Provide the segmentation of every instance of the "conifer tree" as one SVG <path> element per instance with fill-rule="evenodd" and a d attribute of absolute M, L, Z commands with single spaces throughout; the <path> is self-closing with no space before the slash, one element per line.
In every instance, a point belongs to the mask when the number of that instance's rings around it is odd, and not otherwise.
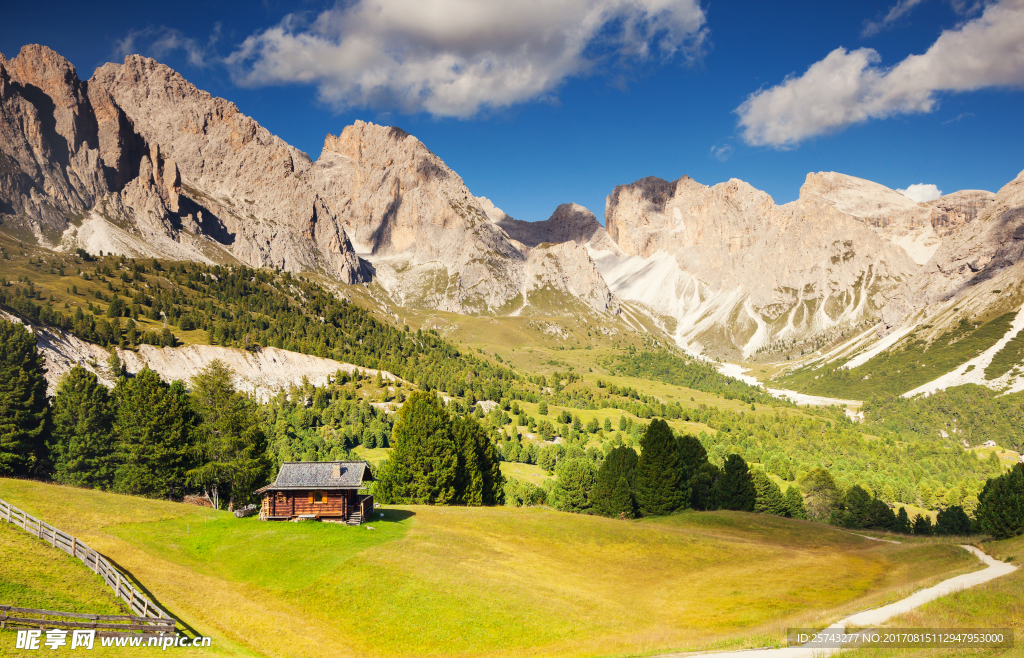
<path fill-rule="evenodd" d="M 896 516 L 896 521 L 894 525 L 894 531 L 903 534 L 910 534 L 912 530 L 912 526 L 905 507 L 901 506 Z"/>
<path fill-rule="evenodd" d="M 1008 472 L 987 481 L 980 495 L 976 515 L 978 530 L 991 535 L 997 539 L 1006 539 L 1024 533 L 1024 464 L 1018 463 Z"/>
<path fill-rule="evenodd" d="M 430 504 L 448 505 L 458 502 L 458 489 L 459 451 L 451 431 L 450 419 L 440 400 L 433 393 L 418 391 L 412 393 L 400 409 L 392 434 L 391 444 L 393 449 L 389 459 L 381 465 L 379 480 L 375 488 L 375 493 L 384 503 Z"/>
<path fill-rule="evenodd" d="M 595 513 L 603 516 L 635 518 L 635 502 L 632 492 L 635 485 L 638 457 L 632 448 L 622 446 L 611 449 L 598 470 L 591 496 Z M 625 487 L 623 494 L 623 482 Z"/>
<path fill-rule="evenodd" d="M 969 518 L 961 506 L 952 506 L 947 509 L 939 511 L 937 515 L 934 531 L 936 535 L 969 535 L 971 532 L 971 523 Z"/>
<path fill-rule="evenodd" d="M 849 490 L 844 498 L 841 521 L 843 526 L 850 528 L 862 528 L 871 527 L 871 495 L 859 485 L 855 485 Z"/>
<path fill-rule="evenodd" d="M 691 481 L 691 504 L 693 509 L 707 511 L 719 509 L 719 501 L 722 472 L 716 465 L 706 462 L 699 467 L 697 472 Z"/>
<path fill-rule="evenodd" d="M 687 506 L 690 501 L 690 491 L 676 441 L 668 424 L 663 419 L 655 419 L 650 424 L 641 441 L 641 454 L 638 461 L 635 497 L 640 511 L 644 516 L 669 514 Z"/>
<path fill-rule="evenodd" d="M 705 448 L 695 436 L 687 434 L 682 436 L 678 440 L 678 447 L 686 478 L 688 482 L 695 476 L 699 468 L 708 461 L 707 453 Z"/>
<path fill-rule="evenodd" d="M 721 483 L 721 491 L 719 505 L 720 509 L 726 509 L 740 511 L 753 511 L 756 503 L 756 490 L 747 464 L 738 454 L 730 454 L 725 461 Z"/>
<path fill-rule="evenodd" d="M 800 519 L 807 519 L 807 514 L 803 500 L 803 496 L 798 486 L 791 484 L 787 489 L 784 496 L 784 504 L 786 508 L 786 516 L 791 518 Z"/>
<path fill-rule="evenodd" d="M 805 505 L 810 519 L 815 521 L 826 522 L 830 521 L 833 513 L 841 503 L 839 490 L 829 471 L 820 467 L 816 467 L 804 475 L 800 480 L 800 485 L 806 495 Z"/>
<path fill-rule="evenodd" d="M 192 457 L 199 420 L 194 412 L 184 385 L 178 380 L 167 386 L 153 370 L 145 368 L 133 378 L 122 378 L 115 389 L 114 396 L 115 413 L 114 424 L 116 468 L 114 478 L 114 489 L 120 493 L 170 499 L 182 497 L 185 489 L 186 472 L 194 465 Z"/>
<path fill-rule="evenodd" d="M 588 458 L 571 458 L 566 460 L 560 465 L 553 492 L 556 507 L 563 511 L 580 513 L 589 511 L 592 505 L 590 495 L 595 479 L 593 463 Z"/>
<path fill-rule="evenodd" d="M 49 428 L 49 404 L 46 394 L 43 360 L 36 347 L 35 336 L 21 324 L 0 320 L 0 475 L 42 475 L 47 467 L 46 441 Z"/>
<path fill-rule="evenodd" d="M 61 380 L 53 401 L 53 426 L 51 432 L 50 450 L 55 480 L 62 483 L 93 488 L 107 488 L 112 484 L 114 471 L 112 456 L 114 450 L 113 433 L 113 411 L 108 389 L 100 383 L 96 375 L 79 365 L 75 365 Z"/>
<path fill-rule="evenodd" d="M 780 516 L 787 516 L 788 509 L 779 486 L 761 469 L 752 472 L 751 476 L 755 490 L 755 512 Z"/>
<path fill-rule="evenodd" d="M 468 505 L 496 505 L 503 504 L 505 479 L 500 470 L 500 459 L 496 446 L 489 438 L 483 427 L 472 417 L 454 417 L 452 427 L 453 437 L 458 448 L 459 455 L 457 483 L 457 492 L 458 502 Z"/>
<path fill-rule="evenodd" d="M 266 456 L 267 439 L 256 412 L 256 405 L 236 391 L 232 382 L 233 372 L 217 358 L 192 379 L 191 401 L 200 421 L 195 451 L 198 466 L 187 473 L 189 484 L 212 488 L 215 503 L 219 506 L 221 487 L 227 487 L 229 511 L 234 509 L 236 500 L 243 502 L 249 500 L 255 487 L 265 482 L 270 469 L 270 463 Z"/>
<path fill-rule="evenodd" d="M 914 535 L 925 536 L 930 536 L 932 533 L 932 522 L 930 517 L 917 514 L 914 519 L 912 526 Z"/>

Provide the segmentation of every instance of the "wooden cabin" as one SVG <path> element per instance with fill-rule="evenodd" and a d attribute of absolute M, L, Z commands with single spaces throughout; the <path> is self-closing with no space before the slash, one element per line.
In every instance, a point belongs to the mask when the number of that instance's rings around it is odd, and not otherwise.
<path fill-rule="evenodd" d="M 285 520 L 308 519 L 345 522 L 351 525 L 357 525 L 368 519 L 374 508 L 373 496 L 359 494 L 359 490 L 373 479 L 366 461 L 333 461 L 329 462 L 286 462 L 282 464 L 275 482 L 255 492 L 261 496 L 260 520 Z"/>

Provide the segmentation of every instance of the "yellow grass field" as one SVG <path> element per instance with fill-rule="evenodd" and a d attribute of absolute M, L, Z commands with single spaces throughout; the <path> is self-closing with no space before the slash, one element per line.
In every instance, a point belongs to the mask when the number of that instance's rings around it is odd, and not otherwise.
<path fill-rule="evenodd" d="M 468 508 L 408 507 L 388 509 L 370 523 L 375 529 L 314 523 L 267 523 L 186 505 L 0 478 L 0 497 L 84 540 L 125 568 L 155 595 L 158 603 L 199 633 L 214 637 L 215 654 L 294 657 L 401 656 L 595 656 L 648 655 L 677 650 L 760 646 L 782 642 L 786 627 L 819 624 L 901 597 L 922 586 L 979 567 L 964 551 L 940 542 L 893 544 L 876 542 L 821 524 L 734 512 L 694 513 L 630 522 L 530 508 Z M 0 633 L 0 654 L 13 652 L 13 633 Z M 5 545 L 5 565 L 20 552 L 37 552 Z"/>

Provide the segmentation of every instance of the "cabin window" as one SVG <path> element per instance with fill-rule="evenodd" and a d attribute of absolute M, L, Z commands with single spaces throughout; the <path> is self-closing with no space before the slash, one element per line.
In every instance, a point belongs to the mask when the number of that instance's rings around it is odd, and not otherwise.
<path fill-rule="evenodd" d="M 317 504 L 326 502 L 326 494 L 322 492 L 313 492 L 313 502 Z"/>

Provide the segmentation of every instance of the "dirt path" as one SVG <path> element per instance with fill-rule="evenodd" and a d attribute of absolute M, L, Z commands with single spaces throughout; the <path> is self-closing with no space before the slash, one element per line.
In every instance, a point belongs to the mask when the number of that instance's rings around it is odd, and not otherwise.
<path fill-rule="evenodd" d="M 887 605 L 857 613 L 835 623 L 826 630 L 835 633 L 841 633 L 847 628 L 869 628 L 882 623 L 898 615 L 915 609 L 926 603 L 951 593 L 981 584 L 1015 571 L 1017 567 L 994 559 L 973 546 L 960 545 L 966 550 L 977 556 L 988 567 L 982 570 L 950 578 L 932 587 L 920 590 L 906 598 Z M 684 656 L 696 656 L 706 658 L 820 658 L 838 653 L 840 648 L 823 648 L 819 646 L 799 646 L 770 649 L 755 649 L 708 653 L 684 653 L 664 654 L 655 658 L 680 658 Z"/>

